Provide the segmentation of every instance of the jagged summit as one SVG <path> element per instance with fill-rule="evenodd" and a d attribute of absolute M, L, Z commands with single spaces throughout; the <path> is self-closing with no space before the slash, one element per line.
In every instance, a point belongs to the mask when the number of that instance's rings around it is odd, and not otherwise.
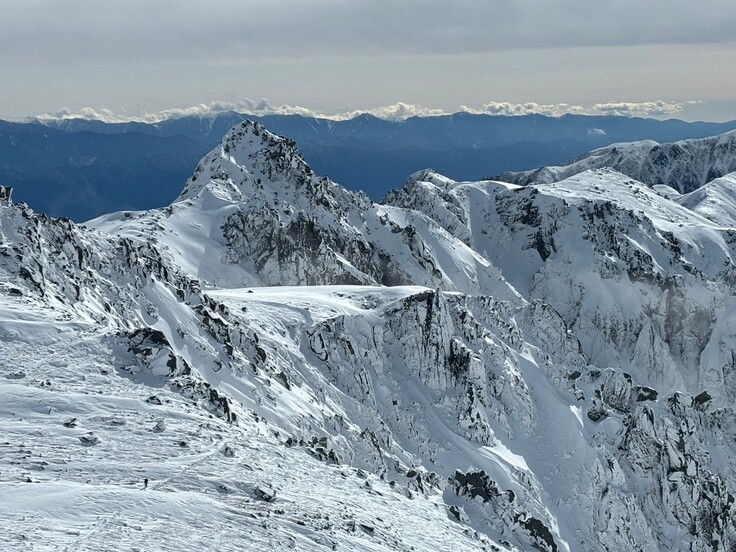
<path fill-rule="evenodd" d="M 711 181 L 700 188 L 688 194 L 674 198 L 680 204 L 721 226 L 733 228 L 736 223 L 736 171 Z"/>
<path fill-rule="evenodd" d="M 454 182 L 454 181 L 436 172 L 434 169 L 428 168 L 412 173 L 406 180 L 404 187 L 410 189 L 420 182 L 428 182 L 441 187 L 446 186 Z"/>
<path fill-rule="evenodd" d="M 348 191 L 324 177 L 317 177 L 299 153 L 293 140 L 273 134 L 259 123 L 248 120 L 233 127 L 224 137 L 219 146 L 203 158 L 200 162 L 175 203 L 193 199 L 205 191 L 227 201 L 239 203 L 255 199 L 261 199 L 275 203 L 289 202 L 295 205 L 307 200 L 313 204 L 320 203 L 331 209 L 337 209 L 346 202 L 369 201 L 362 193 Z"/>

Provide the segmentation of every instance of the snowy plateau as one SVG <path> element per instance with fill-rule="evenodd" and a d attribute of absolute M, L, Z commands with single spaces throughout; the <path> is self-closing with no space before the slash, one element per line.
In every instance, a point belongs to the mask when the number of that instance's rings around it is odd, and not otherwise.
<path fill-rule="evenodd" d="M 418 172 L 380 204 L 314 174 L 289 140 L 274 135 L 255 122 L 236 125 L 200 163 L 175 202 L 160 210 L 112 213 L 81 225 L 35 213 L 0 188 L 0 550 L 241 550 L 736 551 L 736 267 L 736 187 L 734 134 L 658 147 L 645 143 L 618 145 L 605 161 L 542 172 L 514 181 L 455 182 L 430 170 Z"/>

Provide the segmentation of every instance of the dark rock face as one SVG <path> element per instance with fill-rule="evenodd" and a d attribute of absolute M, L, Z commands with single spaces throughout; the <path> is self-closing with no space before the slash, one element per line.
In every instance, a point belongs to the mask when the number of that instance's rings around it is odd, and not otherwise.
<path fill-rule="evenodd" d="M 130 344 L 129 349 L 133 354 L 145 357 L 153 357 L 160 349 L 171 349 L 171 345 L 162 331 L 149 328 L 141 328 L 133 332 L 128 337 Z"/>
<path fill-rule="evenodd" d="M 457 495 L 473 498 L 480 497 L 485 503 L 499 497 L 503 493 L 484 471 L 464 473 L 458 470 L 450 478 L 449 483 L 452 487 Z"/>
<path fill-rule="evenodd" d="M 608 416 L 607 412 L 601 403 L 594 403 L 593 407 L 587 411 L 586 415 L 591 421 L 596 422 L 600 421 Z"/>
<path fill-rule="evenodd" d="M 701 408 L 705 406 L 712 398 L 710 394 L 706 391 L 702 392 L 693 398 L 693 406 L 697 408 Z"/>
<path fill-rule="evenodd" d="M 458 469 L 448 480 L 449 486 L 456 495 L 471 501 L 477 499 L 481 500 L 489 517 L 501 519 L 508 517 L 517 528 L 514 532 L 517 539 L 528 546 L 544 552 L 558 552 L 558 547 L 553 533 L 545 522 L 525 512 L 519 510 L 519 506 L 514 492 L 510 490 L 501 490 L 496 483 L 483 470 L 464 473 Z M 449 511 L 456 519 L 462 519 L 464 515 L 457 505 L 453 505 Z"/>
<path fill-rule="evenodd" d="M 10 187 L 0 185 L 0 205 L 10 205 L 12 202 L 12 188 Z"/>
<path fill-rule="evenodd" d="M 536 549 L 545 552 L 557 552 L 558 548 L 552 533 L 546 525 L 539 519 L 532 517 L 526 518 L 520 514 L 514 519 L 524 527 L 529 534 L 533 545 Z"/>
<path fill-rule="evenodd" d="M 646 401 L 656 401 L 658 396 L 658 392 L 650 387 L 644 386 L 636 386 L 637 396 L 636 400 L 639 402 Z"/>
<path fill-rule="evenodd" d="M 255 487 L 254 491 L 254 495 L 258 498 L 266 502 L 273 502 L 276 498 L 276 492 L 272 486 L 268 483 L 263 483 Z"/>
<path fill-rule="evenodd" d="M 320 226 L 313 220 L 300 213 L 294 221 L 282 221 L 277 211 L 239 211 L 231 216 L 221 229 L 234 258 L 243 259 L 256 258 L 255 271 L 263 281 L 276 285 L 363 284 L 381 281 L 385 276 L 376 269 L 374 247 L 358 235 L 348 238 Z M 350 270 L 340 262 L 339 258 L 347 259 L 358 271 Z"/>

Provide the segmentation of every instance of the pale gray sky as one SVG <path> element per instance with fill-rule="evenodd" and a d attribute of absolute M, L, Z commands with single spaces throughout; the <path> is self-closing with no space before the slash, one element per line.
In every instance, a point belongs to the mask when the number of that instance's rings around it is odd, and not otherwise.
<path fill-rule="evenodd" d="M 736 120 L 736 3 L 732 0 L 608 0 L 604 2 L 585 0 L 232 0 L 2 0 L 0 18 L 0 118 L 15 118 L 66 109 L 74 114 L 89 106 L 99 113 L 136 116 L 217 101 L 221 105 L 244 105 L 244 98 L 267 98 L 270 106 L 302 106 L 324 113 L 338 113 L 404 102 L 452 112 L 463 106 L 496 112 L 522 112 L 536 109 L 516 105 L 538 103 L 542 112 L 612 112 L 595 104 L 620 104 L 614 111 L 691 119 Z"/>

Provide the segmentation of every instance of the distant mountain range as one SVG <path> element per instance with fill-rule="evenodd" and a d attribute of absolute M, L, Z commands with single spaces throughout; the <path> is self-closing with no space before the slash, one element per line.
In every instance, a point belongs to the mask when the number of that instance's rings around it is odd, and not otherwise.
<path fill-rule="evenodd" d="M 15 197 L 43 212 L 82 221 L 113 210 L 134 210 L 164 206 L 174 199 L 201 157 L 215 146 L 230 127 L 247 118 L 262 123 L 275 132 L 298 141 L 302 155 L 319 174 L 327 174 L 350 189 L 361 189 L 376 201 L 403 183 L 407 174 L 429 167 L 458 180 L 480 178 L 487 175 L 557 164 L 613 143 L 638 140 L 665 142 L 710 136 L 736 129 L 736 122 L 712 123 L 618 117 L 568 115 L 558 118 L 538 115 L 518 116 L 492 116 L 463 113 L 432 117 L 415 117 L 402 121 L 386 121 L 367 114 L 343 121 L 288 115 L 254 116 L 228 112 L 210 116 L 191 116 L 149 124 L 140 122 L 114 123 L 82 119 L 58 120 L 32 120 L 21 123 L 0 121 L 0 183 L 15 187 Z"/>

